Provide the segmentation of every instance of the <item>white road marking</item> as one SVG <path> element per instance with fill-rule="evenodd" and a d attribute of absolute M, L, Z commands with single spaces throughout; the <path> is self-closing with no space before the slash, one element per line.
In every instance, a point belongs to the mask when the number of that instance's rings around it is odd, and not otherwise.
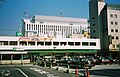
<path fill-rule="evenodd" d="M 18 69 L 16 70 L 18 70 L 26 77 L 28 77 L 22 70 Z"/>
<path fill-rule="evenodd" d="M 46 71 L 41 70 L 43 69 L 33 68 L 29 68 L 41 74 L 43 74 L 47 76 L 48 77 L 58 77 L 60 76 L 55 76 L 55 74 L 52 74 Z"/>

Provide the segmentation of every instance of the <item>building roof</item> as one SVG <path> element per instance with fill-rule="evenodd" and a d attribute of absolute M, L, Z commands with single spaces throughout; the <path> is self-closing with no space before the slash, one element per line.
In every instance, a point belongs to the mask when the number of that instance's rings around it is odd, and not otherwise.
<path fill-rule="evenodd" d="M 70 22 L 87 22 L 87 18 L 74 18 L 70 17 L 56 16 L 49 16 L 39 15 L 35 15 L 34 18 L 35 22 L 38 21 L 57 21 Z"/>
<path fill-rule="evenodd" d="M 108 9 L 115 10 L 120 10 L 120 4 L 107 4 Z"/>

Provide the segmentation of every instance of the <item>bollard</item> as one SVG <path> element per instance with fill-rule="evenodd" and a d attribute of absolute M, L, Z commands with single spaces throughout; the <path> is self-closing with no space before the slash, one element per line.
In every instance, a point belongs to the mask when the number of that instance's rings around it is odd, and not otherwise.
<path fill-rule="evenodd" d="M 57 67 L 56 70 L 59 70 L 59 63 L 57 63 Z"/>
<path fill-rule="evenodd" d="M 90 77 L 90 74 L 88 68 L 85 67 L 85 70 L 84 77 Z"/>
<path fill-rule="evenodd" d="M 85 66 L 85 68 L 84 77 L 87 77 L 87 70 Z"/>
<path fill-rule="evenodd" d="M 75 75 L 78 76 L 78 70 L 76 66 Z"/>
<path fill-rule="evenodd" d="M 44 60 L 44 67 L 46 67 L 46 62 Z"/>
<path fill-rule="evenodd" d="M 68 73 L 70 73 L 69 68 L 70 68 L 69 64 L 68 67 L 66 71 Z"/>
<path fill-rule="evenodd" d="M 52 62 L 50 62 L 50 68 L 52 68 Z"/>
<path fill-rule="evenodd" d="M 88 68 L 87 71 L 87 77 L 90 77 L 90 74 Z"/>

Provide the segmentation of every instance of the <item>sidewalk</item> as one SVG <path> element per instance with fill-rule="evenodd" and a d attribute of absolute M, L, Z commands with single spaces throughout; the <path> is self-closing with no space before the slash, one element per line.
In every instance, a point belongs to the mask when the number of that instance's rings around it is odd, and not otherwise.
<path fill-rule="evenodd" d="M 67 69 L 69 68 L 58 66 L 60 67 L 56 66 L 55 67 L 51 67 L 54 69 L 65 72 L 66 73 L 68 73 L 76 75 L 76 69 L 70 69 L 72 68 Z M 84 75 L 84 73 L 80 72 L 78 68 L 78 73 L 79 77 L 85 76 Z M 84 70 L 83 68 L 82 70 Z"/>
<path fill-rule="evenodd" d="M 60 70 L 57 70 L 57 67 L 51 67 L 53 68 L 48 67 L 44 67 L 36 65 L 34 67 L 48 72 L 52 74 L 56 75 L 60 77 L 84 77 L 80 75 L 75 75 L 75 74 L 71 72 L 72 73 L 66 73 L 67 68 L 61 67 L 60 66 Z"/>

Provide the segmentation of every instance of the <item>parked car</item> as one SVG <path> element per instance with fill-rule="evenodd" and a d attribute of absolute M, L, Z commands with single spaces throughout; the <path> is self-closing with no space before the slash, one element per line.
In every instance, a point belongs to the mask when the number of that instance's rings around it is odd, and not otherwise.
<path fill-rule="evenodd" d="M 83 58 L 73 58 L 73 59 L 70 64 L 70 67 L 74 67 L 77 68 L 75 67 L 80 68 L 89 68 L 89 69 L 93 67 L 93 66 L 89 60 L 85 57 L 81 57 Z"/>
<path fill-rule="evenodd" d="M 120 58 L 119 57 L 115 59 L 114 62 L 114 63 L 119 64 L 120 64 Z"/>
<path fill-rule="evenodd" d="M 96 57 L 95 56 L 96 62 L 95 63 L 96 65 L 105 64 L 105 65 L 108 64 L 112 64 L 113 62 L 113 60 L 111 59 L 100 56 Z"/>

